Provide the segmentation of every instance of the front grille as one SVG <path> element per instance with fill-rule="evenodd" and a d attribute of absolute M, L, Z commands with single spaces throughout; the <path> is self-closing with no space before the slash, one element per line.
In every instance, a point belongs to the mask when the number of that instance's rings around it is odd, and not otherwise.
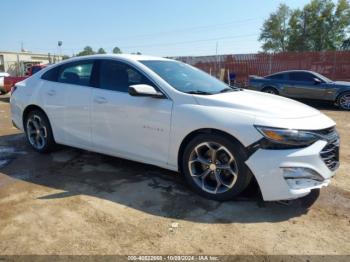
<path fill-rule="evenodd" d="M 326 146 L 324 147 L 320 153 L 320 155 L 322 159 L 327 166 L 331 171 L 335 171 L 339 166 L 339 147 L 340 143 L 339 136 L 335 128 L 330 129 L 322 130 L 322 134 L 320 131 L 322 138 L 328 142 Z"/>

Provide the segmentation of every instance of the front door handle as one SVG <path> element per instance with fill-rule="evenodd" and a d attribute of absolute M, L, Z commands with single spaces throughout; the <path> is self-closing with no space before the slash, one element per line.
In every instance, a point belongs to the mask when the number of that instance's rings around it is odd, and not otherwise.
<path fill-rule="evenodd" d="M 94 100 L 94 102 L 99 104 L 103 104 L 107 103 L 107 99 L 104 97 L 95 97 Z"/>

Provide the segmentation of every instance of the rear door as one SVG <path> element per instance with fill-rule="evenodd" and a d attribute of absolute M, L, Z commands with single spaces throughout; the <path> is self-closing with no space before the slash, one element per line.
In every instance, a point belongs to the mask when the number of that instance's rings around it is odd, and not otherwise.
<path fill-rule="evenodd" d="M 43 95 L 45 107 L 54 130 L 55 139 L 61 143 L 87 149 L 91 146 L 90 108 L 92 89 L 91 77 L 93 72 L 94 60 L 84 60 L 65 64 L 55 69 L 55 80 L 51 82 L 45 83 Z"/>
<path fill-rule="evenodd" d="M 288 75 L 288 79 L 285 90 L 287 95 L 291 97 L 297 98 L 312 99 L 322 99 L 325 94 L 325 87 L 323 83 L 317 83 L 315 80 L 316 76 L 311 73 L 307 72 L 289 72 Z"/>

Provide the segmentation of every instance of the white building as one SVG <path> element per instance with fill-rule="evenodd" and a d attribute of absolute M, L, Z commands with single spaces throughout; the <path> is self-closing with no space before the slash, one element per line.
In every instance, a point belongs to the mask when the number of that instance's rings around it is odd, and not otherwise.
<path fill-rule="evenodd" d="M 0 72 L 6 72 L 13 76 L 23 76 L 29 67 L 36 64 L 48 64 L 57 62 L 61 61 L 61 57 L 57 55 L 44 54 L 40 54 L 27 52 L 14 52 L 0 51 Z"/>

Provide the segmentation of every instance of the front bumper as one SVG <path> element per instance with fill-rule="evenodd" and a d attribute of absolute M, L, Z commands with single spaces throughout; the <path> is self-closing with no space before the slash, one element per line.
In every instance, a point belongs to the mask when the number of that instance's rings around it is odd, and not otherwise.
<path fill-rule="evenodd" d="M 278 150 L 258 149 L 246 162 L 247 165 L 253 173 L 258 183 L 264 199 L 266 201 L 287 200 L 302 197 L 310 193 L 312 189 L 321 188 L 328 185 L 331 179 L 335 174 L 337 167 L 330 169 L 322 158 L 321 153 L 329 143 L 328 141 L 320 140 L 308 147 L 299 149 Z M 322 180 L 315 180 L 306 178 L 290 179 L 286 179 L 284 176 L 285 168 L 295 168 L 311 170 L 321 176 Z"/>

